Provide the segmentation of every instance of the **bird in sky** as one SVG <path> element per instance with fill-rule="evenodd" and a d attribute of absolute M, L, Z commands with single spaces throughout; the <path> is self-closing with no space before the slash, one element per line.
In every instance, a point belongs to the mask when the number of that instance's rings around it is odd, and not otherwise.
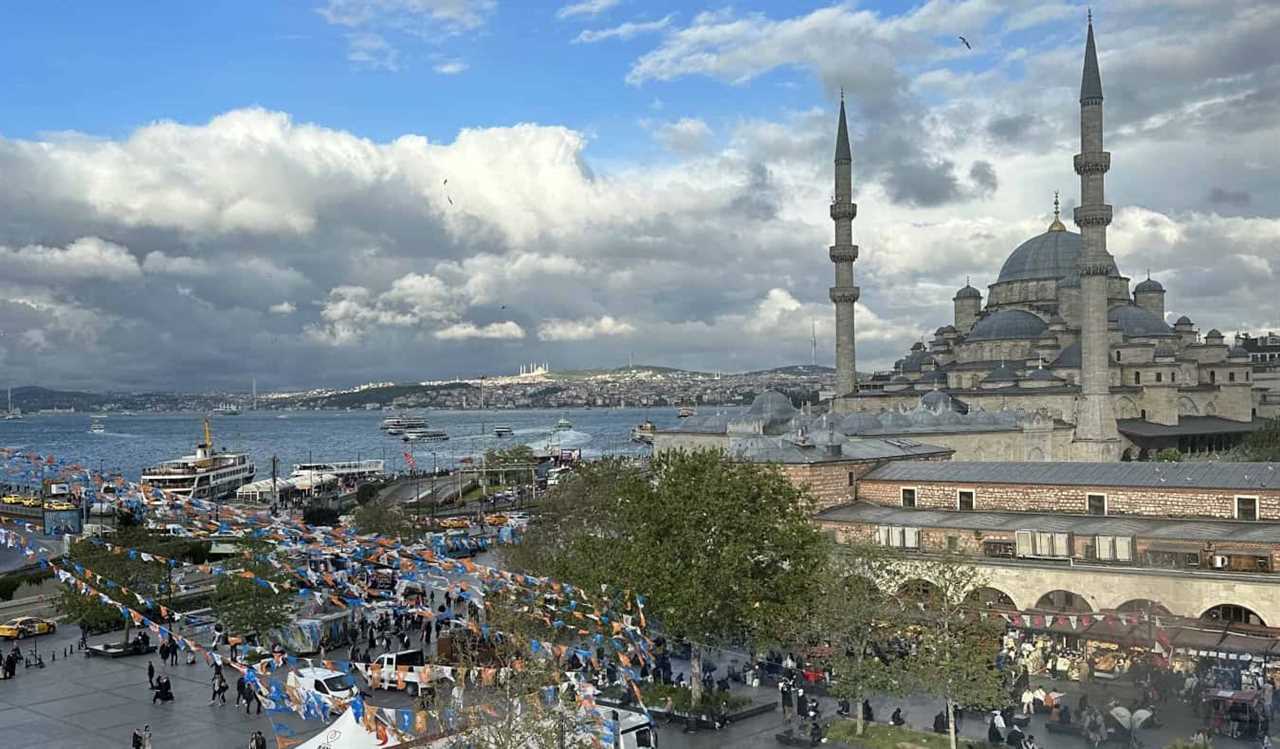
<path fill-rule="evenodd" d="M 443 186 L 447 186 L 448 182 L 448 180 L 446 177 L 443 181 Z"/>
<path fill-rule="evenodd" d="M 967 49 L 972 50 L 971 46 L 967 39 L 963 36 L 958 36 L 959 39 L 964 45 Z"/>
<path fill-rule="evenodd" d="M 451 206 L 454 205 L 454 201 L 453 203 L 451 196 L 447 196 L 447 199 L 449 203 Z"/>

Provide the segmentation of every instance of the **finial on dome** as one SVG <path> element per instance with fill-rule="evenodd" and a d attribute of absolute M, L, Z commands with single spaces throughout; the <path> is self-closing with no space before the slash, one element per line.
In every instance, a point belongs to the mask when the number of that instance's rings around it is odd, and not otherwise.
<path fill-rule="evenodd" d="M 1048 229 L 1049 232 L 1060 231 L 1066 231 L 1066 226 L 1060 221 L 1060 204 L 1058 191 L 1055 191 L 1054 196 L 1054 218 Z"/>

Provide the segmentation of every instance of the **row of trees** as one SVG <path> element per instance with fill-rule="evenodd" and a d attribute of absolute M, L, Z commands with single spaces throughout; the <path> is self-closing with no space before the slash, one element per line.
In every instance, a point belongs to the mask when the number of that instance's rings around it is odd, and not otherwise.
<path fill-rule="evenodd" d="M 718 451 L 665 452 L 646 464 L 611 458 L 582 466 L 572 479 L 547 496 L 542 516 L 519 545 L 507 550 L 507 562 L 512 568 L 565 580 L 588 589 L 630 589 L 648 596 L 647 615 L 669 637 L 691 642 L 692 674 L 701 673 L 701 657 L 706 648 L 737 648 L 757 653 L 773 646 L 802 653 L 819 644 L 837 678 L 833 691 L 857 704 L 867 694 L 930 693 L 945 699 L 952 727 L 956 705 L 988 706 L 1003 703 L 1001 677 L 992 665 L 999 631 L 974 614 L 970 600 L 982 581 L 973 568 L 951 560 L 909 560 L 872 544 L 837 545 L 812 523 L 813 498 L 774 467 L 729 461 Z M 894 595 L 903 580 L 918 578 L 931 582 L 910 596 Z M 912 642 L 911 654 L 888 655 L 902 642 Z M 699 702 L 699 679 L 692 679 L 694 705 Z"/>

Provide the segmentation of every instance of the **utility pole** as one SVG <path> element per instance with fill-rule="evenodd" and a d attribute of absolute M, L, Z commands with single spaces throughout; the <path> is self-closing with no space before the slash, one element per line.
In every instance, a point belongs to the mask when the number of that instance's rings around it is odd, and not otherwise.
<path fill-rule="evenodd" d="M 272 504 L 275 509 L 279 504 L 278 486 L 277 479 L 278 459 L 276 455 L 273 455 L 271 460 L 272 470 L 271 476 L 272 478 L 272 492 L 273 500 Z"/>

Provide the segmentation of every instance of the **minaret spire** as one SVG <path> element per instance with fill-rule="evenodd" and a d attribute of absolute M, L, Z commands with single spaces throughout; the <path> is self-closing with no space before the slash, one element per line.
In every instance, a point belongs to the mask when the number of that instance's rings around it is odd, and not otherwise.
<path fill-rule="evenodd" d="M 829 256 L 835 267 L 835 282 L 828 292 L 835 307 L 836 318 L 835 329 L 836 383 L 837 397 L 857 392 L 854 318 L 855 304 L 860 294 L 859 288 L 854 285 L 853 264 L 858 256 L 858 247 L 852 243 L 852 221 L 857 213 L 857 205 L 852 202 L 851 153 L 842 89 L 835 149 L 835 182 L 834 197 L 830 207 L 830 215 L 834 223 L 834 243 L 829 249 Z"/>
<path fill-rule="evenodd" d="M 1074 220 L 1082 234 L 1082 249 L 1079 262 L 1081 282 L 1081 393 L 1075 428 L 1076 457 L 1083 460 L 1110 461 L 1118 459 L 1120 444 L 1110 389 L 1110 346 L 1108 328 L 1109 277 L 1115 264 L 1107 249 L 1107 228 L 1112 218 L 1112 206 L 1105 202 L 1105 176 L 1110 166 L 1110 153 L 1103 148 L 1103 95 L 1090 13 L 1080 94 L 1081 120 L 1081 152 L 1074 157 L 1075 170 L 1081 179 L 1081 200 L 1074 212 Z"/>
<path fill-rule="evenodd" d="M 1049 227 L 1048 226 L 1048 231 L 1052 232 L 1057 231 L 1066 231 L 1066 226 L 1060 221 L 1060 208 L 1059 195 L 1058 191 L 1055 191 L 1054 196 L 1054 218 Z"/>

